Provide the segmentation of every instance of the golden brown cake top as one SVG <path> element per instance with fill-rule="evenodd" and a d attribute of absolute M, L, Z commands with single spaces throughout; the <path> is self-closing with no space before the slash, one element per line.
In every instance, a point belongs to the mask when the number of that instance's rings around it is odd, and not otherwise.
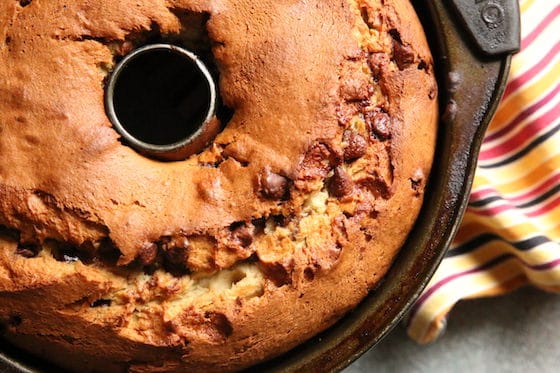
<path fill-rule="evenodd" d="M 0 315 L 17 312 L 24 321 L 13 326 L 17 343 L 29 346 L 37 330 L 55 346 L 85 356 L 107 356 L 140 371 L 161 358 L 167 368 L 234 369 L 284 351 L 331 324 L 364 296 L 384 274 L 411 227 L 421 205 L 434 148 L 437 90 L 433 75 L 433 63 L 420 25 L 407 0 L 262 0 L 145 0 L 97 1 L 93 0 L 3 1 L 0 5 L 0 224 L 4 227 L 0 242 Z M 158 162 L 142 156 L 123 143 L 107 118 L 103 101 L 105 83 L 116 62 L 131 49 L 153 41 L 177 43 L 206 56 L 218 75 L 223 111 L 217 117 L 224 129 L 204 151 L 182 162 Z M 77 347 L 67 341 L 88 338 Z M 40 305 L 40 310 L 25 308 L 29 302 Z"/>

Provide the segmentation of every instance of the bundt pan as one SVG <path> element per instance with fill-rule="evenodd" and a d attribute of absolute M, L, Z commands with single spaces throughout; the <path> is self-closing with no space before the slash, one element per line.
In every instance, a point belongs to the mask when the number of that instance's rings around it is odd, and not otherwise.
<path fill-rule="evenodd" d="M 516 0 L 417 0 L 412 1 L 424 25 L 434 55 L 439 86 L 441 119 L 436 157 L 423 209 L 414 229 L 383 282 L 352 312 L 331 328 L 288 353 L 251 369 L 255 371 L 285 372 L 313 371 L 324 372 L 341 370 L 378 342 L 393 328 L 412 305 L 426 285 L 443 257 L 459 225 L 466 206 L 476 166 L 477 157 L 485 131 L 502 95 L 509 69 L 511 56 L 519 47 L 519 8 Z M 59 369 L 16 350 L 0 340 L 0 372 L 53 372 Z"/>

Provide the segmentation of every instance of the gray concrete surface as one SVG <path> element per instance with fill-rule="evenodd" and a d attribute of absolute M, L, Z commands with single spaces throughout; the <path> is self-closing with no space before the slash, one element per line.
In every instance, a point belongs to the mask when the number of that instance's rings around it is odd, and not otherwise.
<path fill-rule="evenodd" d="M 408 338 L 403 327 L 399 326 L 379 344 L 346 369 L 343 373 L 424 372 L 436 373 L 441 372 L 514 372 L 533 373 L 560 372 L 560 295 L 550 294 L 528 287 L 502 297 L 462 301 L 453 309 L 448 321 L 446 333 L 437 341 L 427 346 L 420 346 Z"/>

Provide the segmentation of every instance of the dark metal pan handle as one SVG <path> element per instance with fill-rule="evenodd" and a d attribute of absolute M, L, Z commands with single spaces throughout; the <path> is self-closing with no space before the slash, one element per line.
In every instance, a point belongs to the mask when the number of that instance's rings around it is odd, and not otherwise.
<path fill-rule="evenodd" d="M 518 0 L 451 0 L 450 2 L 453 6 L 456 13 L 462 21 L 463 25 L 468 31 L 472 39 L 480 51 L 487 55 L 498 55 L 506 53 L 514 53 L 518 51 L 520 47 L 520 14 Z"/>

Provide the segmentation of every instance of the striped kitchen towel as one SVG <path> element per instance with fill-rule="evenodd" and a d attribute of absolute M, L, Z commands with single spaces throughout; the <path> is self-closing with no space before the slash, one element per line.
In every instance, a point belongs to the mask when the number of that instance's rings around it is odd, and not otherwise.
<path fill-rule="evenodd" d="M 450 249 L 437 272 L 412 309 L 406 321 L 409 335 L 420 343 L 431 342 L 443 331 L 448 313 L 455 303 L 462 299 L 503 294 L 528 283 L 550 291 L 560 291 L 560 0 L 521 0 L 522 49 L 513 59 L 508 84 L 501 103 L 483 142 L 469 205 L 460 229 Z"/>

